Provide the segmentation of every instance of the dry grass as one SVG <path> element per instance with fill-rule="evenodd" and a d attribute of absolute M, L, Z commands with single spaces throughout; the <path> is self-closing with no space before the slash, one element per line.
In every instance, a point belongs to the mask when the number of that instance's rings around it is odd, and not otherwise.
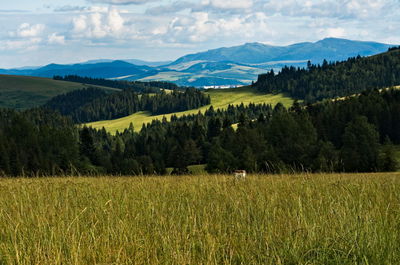
<path fill-rule="evenodd" d="M 272 176 L 260 175 L 250 176 L 247 180 L 235 182 L 230 176 L 215 176 L 111 178 L 0 179 L 0 264 L 323 264 L 398 264 L 400 257 L 400 173 L 395 173 L 380 174 Z"/>

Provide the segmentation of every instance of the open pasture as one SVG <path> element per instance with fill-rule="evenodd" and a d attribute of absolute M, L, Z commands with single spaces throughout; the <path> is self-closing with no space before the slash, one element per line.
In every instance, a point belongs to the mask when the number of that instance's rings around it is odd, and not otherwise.
<path fill-rule="evenodd" d="M 232 176 L 212 175 L 172 177 L 131 177 L 12 179 L 0 179 L 0 264 L 324 264 L 397 264 L 400 258 L 400 173 L 374 174 L 257 175 L 250 175 L 246 180 L 234 181 Z"/>

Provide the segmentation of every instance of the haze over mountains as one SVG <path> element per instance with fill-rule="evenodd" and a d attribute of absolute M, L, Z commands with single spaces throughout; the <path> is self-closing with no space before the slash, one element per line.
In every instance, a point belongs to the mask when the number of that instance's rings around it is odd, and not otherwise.
<path fill-rule="evenodd" d="M 329 61 L 338 61 L 359 55 L 368 56 L 383 52 L 393 45 L 371 42 L 354 41 L 334 38 L 328 38 L 313 43 L 309 42 L 299 43 L 287 46 L 274 46 L 258 43 L 247 43 L 240 46 L 221 48 L 184 56 L 173 62 L 147 62 L 133 59 L 127 60 L 115 60 L 99 59 L 77 64 L 67 65 L 50 64 L 43 67 L 27 69 L 0 69 L 0 74 L 25 75 L 43 77 L 52 77 L 56 75 L 75 75 L 99 78 L 107 78 L 125 80 L 137 80 L 150 81 L 155 80 L 170 81 L 183 86 L 193 86 L 200 87 L 207 86 L 240 85 L 248 84 L 257 79 L 258 75 L 271 69 L 278 70 L 286 65 L 304 67 L 309 59 L 314 64 L 321 63 L 325 59 Z"/>

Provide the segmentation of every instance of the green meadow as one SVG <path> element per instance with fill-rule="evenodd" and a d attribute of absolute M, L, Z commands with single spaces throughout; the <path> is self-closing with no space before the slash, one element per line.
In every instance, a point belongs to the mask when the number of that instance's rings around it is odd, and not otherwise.
<path fill-rule="evenodd" d="M 245 106 L 251 103 L 258 104 L 268 104 L 275 105 L 280 102 L 286 106 L 291 106 L 294 100 L 282 94 L 271 95 L 273 94 L 264 94 L 258 93 L 255 89 L 248 87 L 240 87 L 242 88 L 224 89 L 213 89 L 205 91 L 206 94 L 210 95 L 211 99 L 211 105 L 204 106 L 200 108 L 191 110 L 163 115 L 154 116 L 147 112 L 138 112 L 129 116 L 113 120 L 100 121 L 86 124 L 97 129 L 105 128 L 109 132 L 114 133 L 117 131 L 122 131 L 130 126 L 131 122 L 134 126 L 135 130 L 140 130 L 143 124 L 151 123 L 152 120 L 162 120 L 163 117 L 170 119 L 172 115 L 181 116 L 186 115 L 197 114 L 200 110 L 203 114 L 212 105 L 216 109 L 226 109 L 230 105 L 240 105 L 242 102 Z"/>
<path fill-rule="evenodd" d="M 0 179 L 0 264 L 225 264 L 398 264 L 400 257 L 400 173 L 373 174 L 251 175 L 246 180 L 236 181 L 230 175 L 207 175 L 172 177 L 111 177 L 89 178 L 85 177 L 30 179 Z"/>

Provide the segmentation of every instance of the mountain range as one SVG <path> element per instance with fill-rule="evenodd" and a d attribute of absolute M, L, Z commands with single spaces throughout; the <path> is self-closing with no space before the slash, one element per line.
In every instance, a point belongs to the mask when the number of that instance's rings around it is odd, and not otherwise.
<path fill-rule="evenodd" d="M 233 47 L 216 49 L 184 56 L 173 62 L 147 62 L 133 59 L 125 60 L 116 60 L 100 59 L 77 64 L 66 65 L 52 64 L 42 67 L 27 67 L 16 69 L 0 69 L 0 74 L 24 75 L 42 77 L 52 77 L 56 75 L 75 75 L 99 78 L 104 78 L 124 80 L 161 81 L 170 81 L 182 86 L 188 86 L 203 87 L 207 86 L 242 85 L 248 84 L 257 79 L 258 75 L 272 69 L 277 71 L 286 65 L 304 68 L 309 60 L 315 64 L 320 64 L 325 59 L 329 61 L 338 61 L 359 55 L 368 56 L 383 52 L 393 45 L 372 42 L 356 41 L 334 38 L 327 38 L 316 42 L 306 42 L 285 46 L 275 46 L 258 43 L 247 43 L 243 45 Z"/>

